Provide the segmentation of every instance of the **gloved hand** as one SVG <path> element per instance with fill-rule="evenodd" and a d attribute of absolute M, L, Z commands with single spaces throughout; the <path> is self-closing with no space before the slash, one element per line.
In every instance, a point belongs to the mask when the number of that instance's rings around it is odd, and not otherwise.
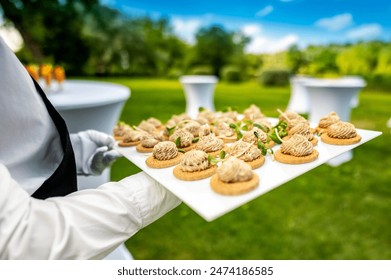
<path fill-rule="evenodd" d="M 70 137 L 75 154 L 77 173 L 80 175 L 100 175 L 104 169 L 111 165 L 117 158 L 121 157 L 120 153 L 113 149 L 115 142 L 112 136 L 95 130 L 86 130 L 88 131 L 83 131 L 76 134 L 71 134 Z"/>

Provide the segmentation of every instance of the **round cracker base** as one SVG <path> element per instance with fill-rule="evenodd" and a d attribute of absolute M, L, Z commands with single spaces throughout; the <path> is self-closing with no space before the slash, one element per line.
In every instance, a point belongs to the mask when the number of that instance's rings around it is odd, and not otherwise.
<path fill-rule="evenodd" d="M 357 134 L 356 137 L 352 138 L 346 139 L 333 138 L 327 135 L 327 133 L 321 135 L 321 140 L 325 143 L 333 145 L 348 145 L 355 144 L 361 141 L 361 136 Z"/>
<path fill-rule="evenodd" d="M 139 144 L 136 146 L 136 150 L 141 153 L 148 153 L 153 152 L 153 147 L 149 148 L 142 146 L 141 142 L 140 144 Z"/>
<path fill-rule="evenodd" d="M 219 138 L 223 140 L 224 143 L 232 143 L 237 141 L 238 140 L 236 134 L 235 136 L 227 137 L 223 138 L 223 137 L 220 138 L 219 136 Z"/>
<path fill-rule="evenodd" d="M 269 149 L 270 148 L 271 148 L 275 146 L 275 142 L 272 140 L 271 140 L 267 143 L 265 143 L 261 142 L 264 144 L 265 148 Z M 256 146 L 258 146 L 257 143 L 254 143 L 254 146 L 258 147 Z"/>
<path fill-rule="evenodd" d="M 178 165 L 174 168 L 173 173 L 175 177 L 181 180 L 188 181 L 192 181 L 204 179 L 209 177 L 215 174 L 217 170 L 217 166 L 213 165 L 204 170 L 201 171 L 189 172 L 182 171 L 179 165 Z"/>
<path fill-rule="evenodd" d="M 219 156 L 221 151 L 224 150 L 225 146 L 220 150 L 212 152 L 206 152 L 207 154 L 214 157 Z"/>
<path fill-rule="evenodd" d="M 122 147 L 130 147 L 138 145 L 141 141 L 130 142 L 126 142 L 120 141 L 118 145 Z"/>
<path fill-rule="evenodd" d="M 157 160 L 157 159 L 152 156 L 154 155 L 149 156 L 146 160 L 146 164 L 148 167 L 155 168 L 165 168 L 173 166 L 179 164 L 179 163 L 182 159 L 183 155 L 182 153 L 178 153 L 178 154 L 175 158 L 168 160 Z"/>
<path fill-rule="evenodd" d="M 118 141 L 122 141 L 124 137 L 123 136 L 113 135 L 114 139 Z"/>
<path fill-rule="evenodd" d="M 220 194 L 227 195 L 237 195 L 241 194 L 246 193 L 256 188 L 259 184 L 259 176 L 254 173 L 253 177 L 250 181 L 233 183 L 226 183 L 224 182 L 219 179 L 217 174 L 216 174 L 211 178 L 210 185 L 213 191 L 214 191 Z"/>
<path fill-rule="evenodd" d="M 265 146 L 267 149 L 271 148 L 275 146 L 275 142 L 272 140 L 270 140 L 269 143 L 265 144 Z"/>
<path fill-rule="evenodd" d="M 197 144 L 193 143 L 191 145 L 187 147 L 182 147 L 184 148 L 181 147 L 179 147 L 177 148 L 186 152 L 190 151 L 191 150 L 195 149 L 195 145 Z"/>
<path fill-rule="evenodd" d="M 312 153 L 309 155 L 301 157 L 297 157 L 295 156 L 289 155 L 282 153 L 280 149 L 274 153 L 274 159 L 278 161 L 279 162 L 289 164 L 301 164 L 311 162 L 317 159 L 319 155 L 319 153 L 318 151 L 314 149 Z"/>
<path fill-rule="evenodd" d="M 253 168 L 251 169 L 254 169 L 261 167 L 264 163 L 265 161 L 265 157 L 261 155 L 261 157 L 252 161 L 248 162 L 244 162 L 248 164 Z"/>
<path fill-rule="evenodd" d="M 313 137 L 313 138 L 310 142 L 314 145 L 312 146 L 316 146 L 319 140 L 317 139 L 319 138 Z"/>
<path fill-rule="evenodd" d="M 327 133 L 327 128 L 322 128 L 318 126 L 315 128 L 316 133 L 321 134 Z"/>

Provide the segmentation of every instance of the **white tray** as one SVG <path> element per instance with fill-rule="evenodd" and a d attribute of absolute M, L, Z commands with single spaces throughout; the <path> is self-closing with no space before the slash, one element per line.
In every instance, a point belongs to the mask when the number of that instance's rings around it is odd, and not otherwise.
<path fill-rule="evenodd" d="M 343 153 L 351 150 L 380 135 L 381 132 L 367 130 L 357 129 L 358 133 L 363 139 L 357 144 L 345 146 L 337 146 L 325 144 L 320 140 L 315 148 L 319 153 L 319 158 L 315 161 L 310 163 L 295 165 L 283 164 L 272 160 L 271 156 L 266 156 L 265 165 L 253 171 L 260 176 L 259 186 L 254 190 L 245 194 L 234 196 L 226 196 L 215 193 L 209 186 L 210 178 L 189 182 L 180 180 L 174 177 L 173 172 L 173 167 L 162 169 L 157 169 L 149 168 L 145 163 L 146 158 L 152 154 L 143 154 L 136 151 L 135 147 L 122 147 L 116 146 L 116 149 L 128 159 L 156 180 L 182 200 L 185 203 L 207 221 L 211 221 L 256 198 L 328 161 L 329 160 Z M 280 145 L 277 145 L 272 149 L 277 150 Z"/>

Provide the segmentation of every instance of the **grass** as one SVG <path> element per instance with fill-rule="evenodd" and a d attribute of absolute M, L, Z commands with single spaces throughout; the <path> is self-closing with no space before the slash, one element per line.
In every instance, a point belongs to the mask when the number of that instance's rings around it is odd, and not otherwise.
<path fill-rule="evenodd" d="M 336 168 L 323 165 L 299 177 L 210 223 L 205 221 L 184 204 L 178 207 L 128 240 L 126 244 L 136 259 L 387 259 L 391 259 L 391 134 L 385 123 L 391 116 L 391 94 L 386 92 L 370 91 L 364 90 L 360 95 L 360 105 L 352 111 L 352 122 L 359 128 L 382 131 L 383 135 L 355 149 L 353 160 Z M 143 119 L 153 116 L 165 121 L 173 114 L 179 114 L 185 110 L 185 100 L 181 85 L 176 81 L 151 79 L 133 79 L 112 78 L 103 80 L 119 83 L 131 87 L 132 94 L 123 111 L 121 119 L 136 125 Z M 235 85 L 219 83 L 215 92 L 215 101 L 216 109 L 223 109 L 228 106 L 234 106 L 240 111 L 253 103 L 258 105 L 266 115 L 273 117 L 277 116 L 277 108 L 285 109 L 289 99 L 290 88 L 263 88 L 253 81 Z M 119 159 L 112 168 L 112 180 L 118 180 L 140 170 L 125 159 Z"/>

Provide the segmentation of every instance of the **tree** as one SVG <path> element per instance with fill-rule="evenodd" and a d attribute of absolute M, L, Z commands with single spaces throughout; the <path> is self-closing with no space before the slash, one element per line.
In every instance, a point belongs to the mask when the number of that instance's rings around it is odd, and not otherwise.
<path fill-rule="evenodd" d="M 192 65 L 210 65 L 213 69 L 214 75 L 219 76 L 221 68 L 225 65 L 229 63 L 232 58 L 232 56 L 235 52 L 235 44 L 233 40 L 234 34 L 229 32 L 225 31 L 223 27 L 215 25 L 207 28 L 203 28 L 199 30 L 196 34 L 196 43 L 194 47 L 194 57 L 191 62 Z"/>
<path fill-rule="evenodd" d="M 42 63 L 47 56 L 51 56 L 54 63 L 59 63 L 63 64 L 72 72 L 80 72 L 82 66 L 88 57 L 88 49 L 83 39 L 82 33 L 83 21 L 83 15 L 86 9 L 98 4 L 98 0 L 1 0 L 0 5 L 5 19 L 13 23 L 15 27 L 20 33 L 24 41 L 25 46 L 31 53 L 37 63 Z"/>
<path fill-rule="evenodd" d="M 288 48 L 286 59 L 287 59 L 287 64 L 290 69 L 290 70 L 292 73 L 296 73 L 299 71 L 300 67 L 304 66 L 306 63 L 303 52 L 299 50 L 298 46 L 295 44 Z"/>
<path fill-rule="evenodd" d="M 376 74 L 385 75 L 391 77 L 391 44 L 390 44 L 381 49 L 381 50 L 378 55 L 378 59 L 377 66 L 375 72 Z"/>
<path fill-rule="evenodd" d="M 336 59 L 336 63 L 339 69 L 342 74 L 359 75 L 371 75 L 375 69 L 377 65 L 377 55 L 383 44 L 379 42 L 369 42 L 365 43 L 359 43 L 350 47 L 343 51 L 339 53 Z"/>

